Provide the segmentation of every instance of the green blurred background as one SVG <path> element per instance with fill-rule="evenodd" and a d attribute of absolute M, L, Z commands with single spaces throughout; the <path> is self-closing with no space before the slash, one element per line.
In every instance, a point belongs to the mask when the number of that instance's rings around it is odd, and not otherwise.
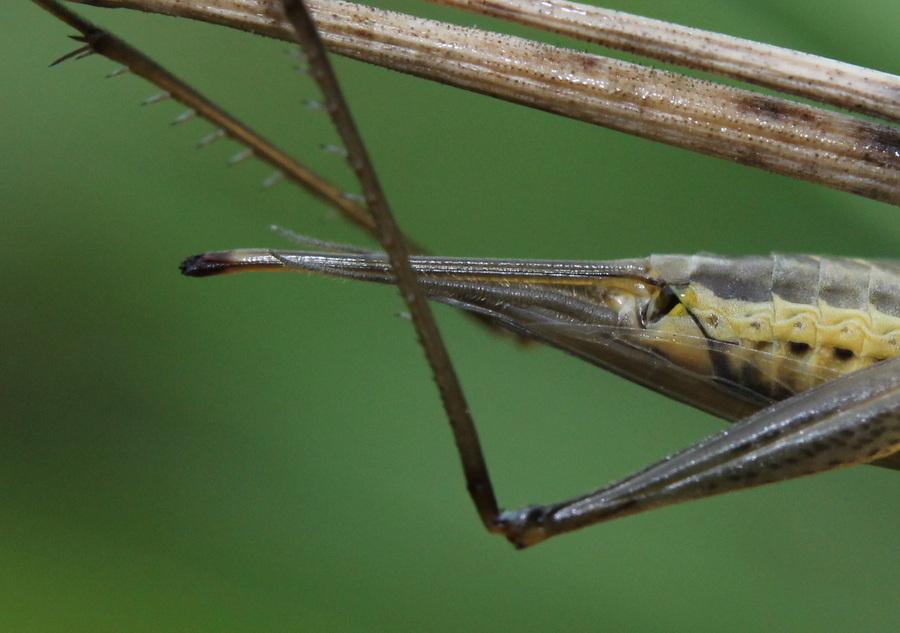
<path fill-rule="evenodd" d="M 397 296 L 387 288 L 293 275 L 253 275 L 191 281 L 177 274 L 182 257 L 207 249 L 289 245 L 266 227 L 275 223 L 319 238 L 370 244 L 309 197 L 286 183 L 261 193 L 265 166 L 222 166 L 238 148 L 226 141 L 197 152 L 193 144 L 211 128 L 204 122 L 167 125 L 182 109 L 172 102 L 139 108 L 154 89 L 134 76 L 103 80 L 113 64 L 97 56 L 49 70 L 46 64 L 72 48 L 69 29 L 24 0 L 3 7 L 0 107 L 0 258 L 0 631 L 618 631 L 895 631 L 900 474 L 875 468 L 858 468 L 635 516 L 563 537 L 521 553 L 483 532 L 470 506 L 438 398 Z M 337 67 L 403 227 L 441 255 L 608 258 L 663 252 L 767 253 L 773 250 L 891 258 L 900 244 L 900 213 L 894 208 L 340 59 Z M 721 422 L 655 396 L 549 349 L 521 350 L 489 335 L 447 308 L 437 310 L 481 431 L 502 504 L 549 502 L 606 483 L 720 428 Z M 147 51 L 266 133 L 350 186 L 342 160 L 316 148 L 337 138 L 321 113 L 298 106 L 318 95 L 308 78 L 291 73 L 285 45 L 186 21 L 114 11 L 79 9 Z M 894 0 L 688 1 L 616 2 L 614 8 L 785 45 L 889 71 L 900 71 L 900 6 Z M 395 3 L 394 9 L 522 33 L 527 31 L 420 3 Z"/>

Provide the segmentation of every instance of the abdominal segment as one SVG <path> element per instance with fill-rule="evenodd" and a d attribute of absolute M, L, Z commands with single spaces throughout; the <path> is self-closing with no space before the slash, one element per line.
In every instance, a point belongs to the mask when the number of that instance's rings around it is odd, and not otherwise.
<path fill-rule="evenodd" d="M 662 331 L 676 331 L 706 338 L 705 354 L 688 346 L 684 350 L 674 345 L 660 346 L 659 351 L 679 366 L 691 365 L 724 381 L 737 385 L 773 400 L 780 400 L 833 378 L 900 354 L 900 279 L 896 263 L 806 256 L 782 256 L 733 258 L 699 255 L 651 257 L 652 268 L 678 297 L 681 304 L 670 317 L 648 327 Z"/>

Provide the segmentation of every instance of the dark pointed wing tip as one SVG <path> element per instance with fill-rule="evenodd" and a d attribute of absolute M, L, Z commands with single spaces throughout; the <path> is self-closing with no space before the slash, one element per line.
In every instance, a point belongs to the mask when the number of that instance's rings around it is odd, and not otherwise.
<path fill-rule="evenodd" d="M 227 267 L 222 261 L 211 260 L 207 260 L 204 253 L 199 255 L 193 255 L 185 259 L 179 266 L 181 273 L 186 276 L 193 277 L 204 277 L 219 274 L 227 271 Z"/>

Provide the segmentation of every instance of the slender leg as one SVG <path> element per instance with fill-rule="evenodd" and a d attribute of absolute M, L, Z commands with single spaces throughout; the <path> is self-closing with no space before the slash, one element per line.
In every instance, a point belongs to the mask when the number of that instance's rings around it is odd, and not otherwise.
<path fill-rule="evenodd" d="M 37 4 L 67 24 L 80 31 L 81 35 L 74 38 L 85 45 L 56 61 L 97 53 L 117 62 L 163 89 L 167 94 L 190 108 L 189 113 L 200 115 L 219 127 L 216 137 L 227 136 L 247 145 L 258 158 L 265 161 L 337 208 L 353 222 L 373 234 L 388 253 L 401 295 L 408 306 L 435 377 L 463 464 L 467 487 L 485 526 L 492 532 L 498 532 L 497 516 L 499 512 L 474 424 L 448 355 L 442 343 L 422 288 L 417 283 L 408 261 L 407 244 L 396 225 L 346 105 L 315 28 L 302 4 L 294 0 L 285 1 L 285 11 L 305 49 L 312 73 L 322 89 L 328 112 L 332 115 L 348 152 L 348 159 L 363 188 L 367 208 L 363 208 L 344 196 L 342 192 L 302 166 L 144 55 L 107 31 L 82 18 L 55 0 L 32 0 Z"/>
<path fill-rule="evenodd" d="M 774 405 L 640 471 L 588 494 L 551 505 L 527 507 L 502 513 L 498 519 L 504 534 L 517 547 L 529 546 L 553 536 L 593 524 L 664 506 L 880 459 L 900 450 L 900 358 L 895 358 L 826 383 Z"/>
<path fill-rule="evenodd" d="M 460 455 L 469 493 L 486 528 L 493 532 L 498 531 L 497 518 L 499 511 L 476 429 L 460 384 L 429 307 L 425 290 L 418 281 L 409 260 L 406 243 L 394 219 L 373 167 L 343 97 L 342 92 L 328 60 L 318 32 L 302 0 L 283 0 L 284 10 L 308 59 L 312 75 L 319 85 L 329 112 L 348 152 L 348 161 L 362 187 L 369 212 L 375 222 L 375 235 L 387 253 L 401 295 L 408 308 L 440 393 Z"/>

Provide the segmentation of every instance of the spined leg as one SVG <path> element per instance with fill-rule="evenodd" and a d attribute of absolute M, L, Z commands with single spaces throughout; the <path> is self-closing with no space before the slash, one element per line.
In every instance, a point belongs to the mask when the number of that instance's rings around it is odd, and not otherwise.
<path fill-rule="evenodd" d="M 501 530 L 513 544 L 520 548 L 535 544 L 552 536 L 604 521 L 668 505 L 880 459 L 900 450 L 900 358 L 895 358 L 828 382 L 763 410 L 693 445 L 625 478 L 585 495 L 554 504 L 501 512 L 497 520 Z"/>

